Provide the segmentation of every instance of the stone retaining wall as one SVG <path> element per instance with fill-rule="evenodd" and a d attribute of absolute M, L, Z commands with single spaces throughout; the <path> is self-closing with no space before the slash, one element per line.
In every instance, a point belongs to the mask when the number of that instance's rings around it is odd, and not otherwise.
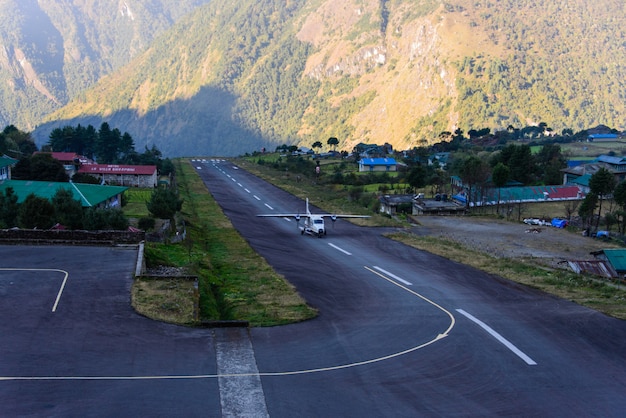
<path fill-rule="evenodd" d="M 145 232 L 117 231 L 96 231 L 74 230 L 38 230 L 16 229 L 10 229 L 6 230 L 0 230 L 0 244 L 35 244 L 48 245 L 52 244 L 57 245 L 61 244 L 74 245 L 104 245 L 137 244 L 145 240 Z"/>

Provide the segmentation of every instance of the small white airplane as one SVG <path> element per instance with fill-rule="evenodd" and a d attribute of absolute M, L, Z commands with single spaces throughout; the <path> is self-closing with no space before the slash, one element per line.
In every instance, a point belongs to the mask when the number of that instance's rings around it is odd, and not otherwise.
<path fill-rule="evenodd" d="M 363 215 L 331 214 L 312 214 L 309 209 L 309 201 L 307 197 L 306 202 L 306 213 L 304 214 L 297 213 L 283 214 L 261 214 L 256 216 L 261 217 L 282 217 L 287 218 L 294 217 L 299 224 L 300 219 L 304 218 L 304 226 L 297 225 L 302 235 L 306 234 L 314 235 L 320 238 L 327 233 L 324 222 L 324 217 L 330 218 L 333 222 L 340 218 L 368 218 L 371 216 Z"/>

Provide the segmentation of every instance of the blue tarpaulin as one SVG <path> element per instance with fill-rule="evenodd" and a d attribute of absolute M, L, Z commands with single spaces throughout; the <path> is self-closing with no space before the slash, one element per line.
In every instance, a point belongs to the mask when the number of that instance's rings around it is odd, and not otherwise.
<path fill-rule="evenodd" d="M 551 225 L 558 228 L 565 228 L 567 225 L 567 221 L 562 219 L 554 218 L 553 218 L 551 222 Z"/>

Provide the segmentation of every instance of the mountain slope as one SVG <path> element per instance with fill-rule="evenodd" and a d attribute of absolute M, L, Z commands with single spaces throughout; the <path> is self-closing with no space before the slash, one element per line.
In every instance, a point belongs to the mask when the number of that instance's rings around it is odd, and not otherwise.
<path fill-rule="evenodd" d="M 544 123 L 558 131 L 567 128 L 578 130 L 602 124 L 623 130 L 626 110 L 624 27 L 626 6 L 621 0 L 571 1 L 537 0 L 463 0 L 437 1 L 379 0 L 239 1 L 215 0 L 196 9 L 157 38 L 145 52 L 50 117 L 35 133 L 39 142 L 44 142 L 49 131 L 57 125 L 84 123 L 98 124 L 103 120 L 132 134 L 138 147 L 156 145 L 167 155 L 233 155 L 285 143 L 311 144 L 335 135 L 342 148 L 349 149 L 358 142 L 388 142 L 401 149 L 436 141 L 440 132 L 488 127 L 493 130 Z"/>
<path fill-rule="evenodd" d="M 93 0 L 38 1 L 34 0 L 0 0 L 0 42 L 2 46 L 0 57 L 0 99 L 3 105 L 0 111 L 0 123 L 16 125 L 23 129 L 32 129 L 44 116 L 66 104 L 71 99 L 96 83 L 102 76 L 118 69 L 148 47 L 156 35 L 171 27 L 174 22 L 208 0 Z"/>

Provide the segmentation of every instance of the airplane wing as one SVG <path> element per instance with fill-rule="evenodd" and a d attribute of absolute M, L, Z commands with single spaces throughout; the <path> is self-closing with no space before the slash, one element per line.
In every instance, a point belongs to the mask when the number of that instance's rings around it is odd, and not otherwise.
<path fill-rule="evenodd" d="M 292 217 L 297 219 L 310 217 L 306 214 L 298 214 L 290 213 L 288 214 L 258 214 L 255 216 L 260 217 L 288 217 L 286 218 Z"/>
<path fill-rule="evenodd" d="M 336 214 L 312 214 L 309 209 L 309 200 L 310 199 L 306 198 L 306 208 L 305 213 L 301 214 L 300 213 L 294 214 L 295 213 L 285 214 L 260 214 L 256 216 L 261 217 L 281 217 L 286 218 L 292 217 L 299 221 L 302 218 L 308 218 L 317 217 L 315 218 L 324 217 L 329 217 L 333 221 L 339 218 L 368 218 L 371 216 L 365 215 Z"/>
<path fill-rule="evenodd" d="M 359 215 L 341 214 L 322 214 L 318 216 L 329 217 L 333 219 L 333 220 L 339 218 L 370 218 L 370 216 L 368 215 Z"/>

